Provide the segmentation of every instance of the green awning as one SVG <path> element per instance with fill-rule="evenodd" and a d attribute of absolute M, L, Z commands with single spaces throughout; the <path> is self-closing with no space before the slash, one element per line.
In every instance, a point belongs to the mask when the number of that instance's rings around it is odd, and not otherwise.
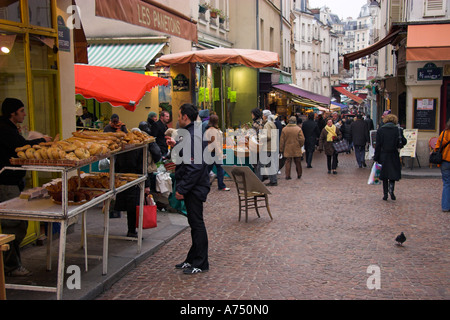
<path fill-rule="evenodd" d="M 146 67 L 150 62 L 162 49 L 167 44 L 163 43 L 129 43 L 125 44 L 91 44 L 88 48 L 88 55 L 89 65 L 96 66 L 108 67 L 116 69 L 131 71 L 141 71 L 146 69 Z"/>

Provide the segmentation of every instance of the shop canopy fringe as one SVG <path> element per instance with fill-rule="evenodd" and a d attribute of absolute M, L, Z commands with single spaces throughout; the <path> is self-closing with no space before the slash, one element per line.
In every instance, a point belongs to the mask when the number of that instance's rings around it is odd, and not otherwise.
<path fill-rule="evenodd" d="M 107 102 L 116 108 L 121 106 L 130 111 L 135 111 L 136 107 L 147 92 L 150 92 L 155 86 L 168 86 L 168 80 L 162 78 L 145 75 L 127 71 L 123 71 L 107 67 L 102 67 L 79 64 L 75 64 L 75 92 L 88 99 L 94 99 L 102 103 Z"/>
<path fill-rule="evenodd" d="M 257 68 L 271 67 L 278 68 L 280 65 L 279 57 L 278 53 L 266 51 L 246 49 L 222 48 L 213 49 L 185 52 L 172 54 L 161 56 L 156 62 L 156 66 L 159 67 L 192 63 L 240 64 L 248 67 Z"/>

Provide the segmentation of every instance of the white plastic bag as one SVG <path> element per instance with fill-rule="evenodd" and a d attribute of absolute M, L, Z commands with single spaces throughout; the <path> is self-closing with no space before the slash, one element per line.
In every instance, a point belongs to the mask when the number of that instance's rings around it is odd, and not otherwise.
<path fill-rule="evenodd" d="M 172 180 L 170 176 L 170 173 L 166 172 L 162 173 L 158 173 L 156 177 L 156 191 L 161 193 L 164 197 L 168 197 L 172 191 Z"/>
<path fill-rule="evenodd" d="M 380 174 L 382 165 L 376 162 L 375 161 L 372 167 L 370 175 L 368 180 L 368 184 L 371 185 L 377 185 L 381 184 L 380 180 L 379 179 Z"/>

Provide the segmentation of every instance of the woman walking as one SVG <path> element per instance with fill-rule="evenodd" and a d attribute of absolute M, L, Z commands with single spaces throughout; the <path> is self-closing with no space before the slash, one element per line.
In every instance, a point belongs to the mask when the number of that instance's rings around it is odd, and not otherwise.
<path fill-rule="evenodd" d="M 212 163 L 208 163 L 208 171 L 211 172 L 214 166 L 216 167 L 218 184 L 218 189 L 222 191 L 229 191 L 230 189 L 224 183 L 224 171 L 222 167 L 223 161 L 223 135 L 222 131 L 218 128 L 219 120 L 218 115 L 211 115 L 209 118 L 208 129 L 206 130 L 204 135 L 206 140 L 208 141 L 208 151 L 211 152 L 211 159 Z"/>
<path fill-rule="evenodd" d="M 327 158 L 327 162 L 328 174 L 332 174 L 330 173 L 333 172 L 333 174 L 338 174 L 336 170 L 338 161 L 338 154 L 333 146 L 333 141 L 338 141 L 342 139 L 342 134 L 340 130 L 333 123 L 333 119 L 329 118 L 326 125 L 323 129 L 319 138 L 319 152 L 325 151 Z"/>
<path fill-rule="evenodd" d="M 443 156 L 443 160 L 441 166 L 440 164 L 443 183 L 443 188 L 441 204 L 443 212 L 450 212 L 450 145 L 449 147 L 450 139 L 450 120 L 446 122 L 446 126 L 444 130 L 441 134 L 436 144 L 435 151 L 437 151 L 442 147 L 441 151 Z"/>
<path fill-rule="evenodd" d="M 304 135 L 301 128 L 296 124 L 297 120 L 295 116 L 293 116 L 289 119 L 289 123 L 282 131 L 280 141 L 280 151 L 286 159 L 285 168 L 286 166 L 286 180 L 291 179 L 291 164 L 293 159 L 296 167 L 297 177 L 299 180 L 302 175 L 301 157 L 302 155 L 302 146 L 304 145 L 305 139 Z"/>
<path fill-rule="evenodd" d="M 395 182 L 401 180 L 401 164 L 398 150 L 400 138 L 403 146 L 406 145 L 407 141 L 398 125 L 398 117 L 392 114 L 388 114 L 383 119 L 384 125 L 378 129 L 376 137 L 376 145 L 374 159 L 377 162 L 382 165 L 379 179 L 383 181 L 383 200 L 388 200 L 388 192 L 390 195 L 392 200 L 396 200 L 394 192 L 395 186 Z"/>

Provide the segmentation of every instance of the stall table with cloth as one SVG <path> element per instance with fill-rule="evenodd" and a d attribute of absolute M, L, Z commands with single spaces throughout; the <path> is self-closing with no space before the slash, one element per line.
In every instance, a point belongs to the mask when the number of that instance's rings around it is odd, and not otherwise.
<path fill-rule="evenodd" d="M 61 173 L 62 189 L 62 200 L 60 204 L 56 203 L 51 199 L 47 198 L 39 198 L 30 200 L 19 197 L 0 203 L 0 219 L 40 221 L 49 223 L 49 234 L 51 234 L 52 224 L 56 222 L 60 223 L 60 231 L 58 261 L 57 283 L 56 287 L 31 286 L 27 285 L 6 284 L 6 289 L 11 289 L 28 290 L 46 292 L 55 292 L 58 300 L 61 300 L 63 295 L 63 288 L 65 261 L 65 255 L 67 228 L 70 222 L 79 215 L 82 214 L 82 234 L 85 256 L 86 270 L 87 268 L 86 214 L 88 209 L 105 201 L 105 209 L 108 213 L 111 199 L 117 194 L 137 185 L 140 187 L 140 202 L 138 236 L 137 240 L 139 253 L 141 251 L 142 241 L 142 230 L 143 204 L 145 184 L 147 177 L 147 157 L 143 157 L 143 174 L 135 179 L 123 185 L 116 187 L 114 169 L 115 159 L 114 155 L 142 148 L 145 155 L 148 151 L 148 144 L 143 144 L 130 147 L 106 156 L 110 158 L 110 170 L 109 189 L 105 189 L 102 194 L 82 204 L 69 206 L 68 195 L 68 174 L 76 169 L 79 174 L 80 168 L 89 163 L 82 162 L 82 164 L 72 166 L 28 165 L 5 167 L 0 171 L 9 170 L 43 171 Z M 109 215 L 105 213 L 104 217 L 103 240 L 103 275 L 107 274 L 109 226 Z M 51 238 L 50 236 L 47 245 L 47 270 L 51 270 Z M 92 161 L 97 161 L 100 159 L 96 159 Z"/>

